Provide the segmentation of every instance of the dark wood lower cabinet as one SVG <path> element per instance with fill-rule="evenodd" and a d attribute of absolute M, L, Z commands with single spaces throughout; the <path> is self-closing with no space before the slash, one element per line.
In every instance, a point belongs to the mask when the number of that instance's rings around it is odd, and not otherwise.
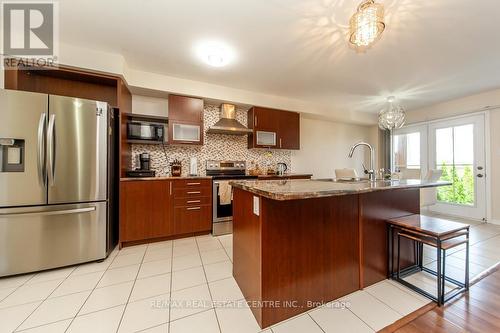
<path fill-rule="evenodd" d="M 210 232 L 212 227 L 211 180 L 187 181 L 180 179 L 168 179 L 166 180 L 128 180 L 120 182 L 120 245 L 123 246 L 177 237 L 184 235 L 190 235 Z"/>
<path fill-rule="evenodd" d="M 173 228 L 170 222 L 171 208 L 170 181 L 122 181 L 120 185 L 120 243 L 127 242 L 138 241 L 146 239 L 169 236 L 173 234 Z"/>
<path fill-rule="evenodd" d="M 211 229 L 211 206 L 181 206 L 174 208 L 174 230 L 175 234 L 183 234 L 197 232 L 207 231 Z"/>

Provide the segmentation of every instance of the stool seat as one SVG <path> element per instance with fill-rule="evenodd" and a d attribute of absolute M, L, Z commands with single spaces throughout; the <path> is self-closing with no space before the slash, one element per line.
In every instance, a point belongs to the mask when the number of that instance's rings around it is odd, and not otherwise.
<path fill-rule="evenodd" d="M 414 214 L 412 215 L 406 216 L 388 220 L 387 222 L 402 228 L 403 229 L 407 229 L 419 232 L 431 236 L 441 238 L 449 234 L 450 234 L 467 229 L 470 225 L 463 224 L 439 218 L 418 214 Z"/>
<path fill-rule="evenodd" d="M 389 267 L 390 277 L 412 289 L 434 300 L 441 306 L 444 302 L 469 289 L 469 225 L 455 222 L 439 218 L 418 214 L 401 217 L 387 220 L 389 228 Z M 465 278 L 465 284 L 447 277 L 445 273 L 446 251 L 466 243 Z M 403 278 L 417 271 L 424 271 L 432 274 L 437 277 L 437 298 L 422 289 L 404 280 Z M 400 262 L 400 247 L 401 237 L 414 242 L 415 260 L 415 265 L 406 268 L 401 271 Z M 436 248 L 437 254 L 437 272 L 423 266 L 423 244 Z M 449 295 L 445 293 L 445 280 L 455 284 L 461 288 Z M 396 232 L 397 240 L 397 269 L 395 273 L 393 267 L 394 253 L 394 232 Z"/>

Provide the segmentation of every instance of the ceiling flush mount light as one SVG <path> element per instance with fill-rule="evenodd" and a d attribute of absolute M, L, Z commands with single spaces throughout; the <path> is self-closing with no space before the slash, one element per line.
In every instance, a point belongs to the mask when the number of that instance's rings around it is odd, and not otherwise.
<path fill-rule="evenodd" d="M 233 59 L 234 55 L 230 48 L 222 43 L 216 42 L 206 42 L 200 44 L 197 48 L 197 53 L 199 58 L 204 62 L 209 65 L 213 67 L 223 67 L 229 64 Z"/>
<path fill-rule="evenodd" d="M 391 130 L 400 128 L 404 125 L 406 118 L 406 114 L 402 106 L 394 102 L 397 99 L 393 96 L 389 96 L 387 99 L 388 105 L 379 113 L 378 122 L 379 128 L 383 130 Z"/>
<path fill-rule="evenodd" d="M 375 3 L 374 0 L 366 0 L 358 6 L 357 12 L 350 18 L 350 35 L 349 42 L 358 49 L 366 49 L 375 43 L 380 37 L 385 28 L 384 17 L 384 10 L 383 5 Z"/>

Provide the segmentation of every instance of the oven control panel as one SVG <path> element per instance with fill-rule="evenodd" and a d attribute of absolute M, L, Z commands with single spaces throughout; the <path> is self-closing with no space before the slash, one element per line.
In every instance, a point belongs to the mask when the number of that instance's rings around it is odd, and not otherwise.
<path fill-rule="evenodd" d="M 229 170 L 246 170 L 246 162 L 244 161 L 222 161 L 208 160 L 206 163 L 206 170 L 216 171 Z"/>

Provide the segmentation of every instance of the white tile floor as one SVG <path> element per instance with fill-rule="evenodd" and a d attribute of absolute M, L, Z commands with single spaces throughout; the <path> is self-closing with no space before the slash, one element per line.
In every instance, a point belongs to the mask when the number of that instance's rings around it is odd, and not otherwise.
<path fill-rule="evenodd" d="M 204 236 L 137 246 L 114 251 L 108 259 L 101 263 L 94 263 L 40 273 L 0 279 L 0 332 L 172 332 L 261 332 L 250 310 L 243 301 L 243 296 L 236 282 L 232 277 L 232 235 L 225 235 L 220 237 Z M 305 313 L 267 329 L 265 333 L 300 332 L 371 332 L 379 330 L 428 303 L 427 299 L 392 281 L 383 281 L 377 284 Z M 472 226 L 471 273 L 477 273 L 500 260 L 500 227 L 482 224 Z M 464 250 L 450 253 L 448 263 L 451 272 L 460 273 L 460 264 L 464 257 Z M 421 274 L 411 278 L 431 291 L 435 288 L 433 278 Z M 426 264 L 433 265 L 433 251 L 426 250 Z"/>

